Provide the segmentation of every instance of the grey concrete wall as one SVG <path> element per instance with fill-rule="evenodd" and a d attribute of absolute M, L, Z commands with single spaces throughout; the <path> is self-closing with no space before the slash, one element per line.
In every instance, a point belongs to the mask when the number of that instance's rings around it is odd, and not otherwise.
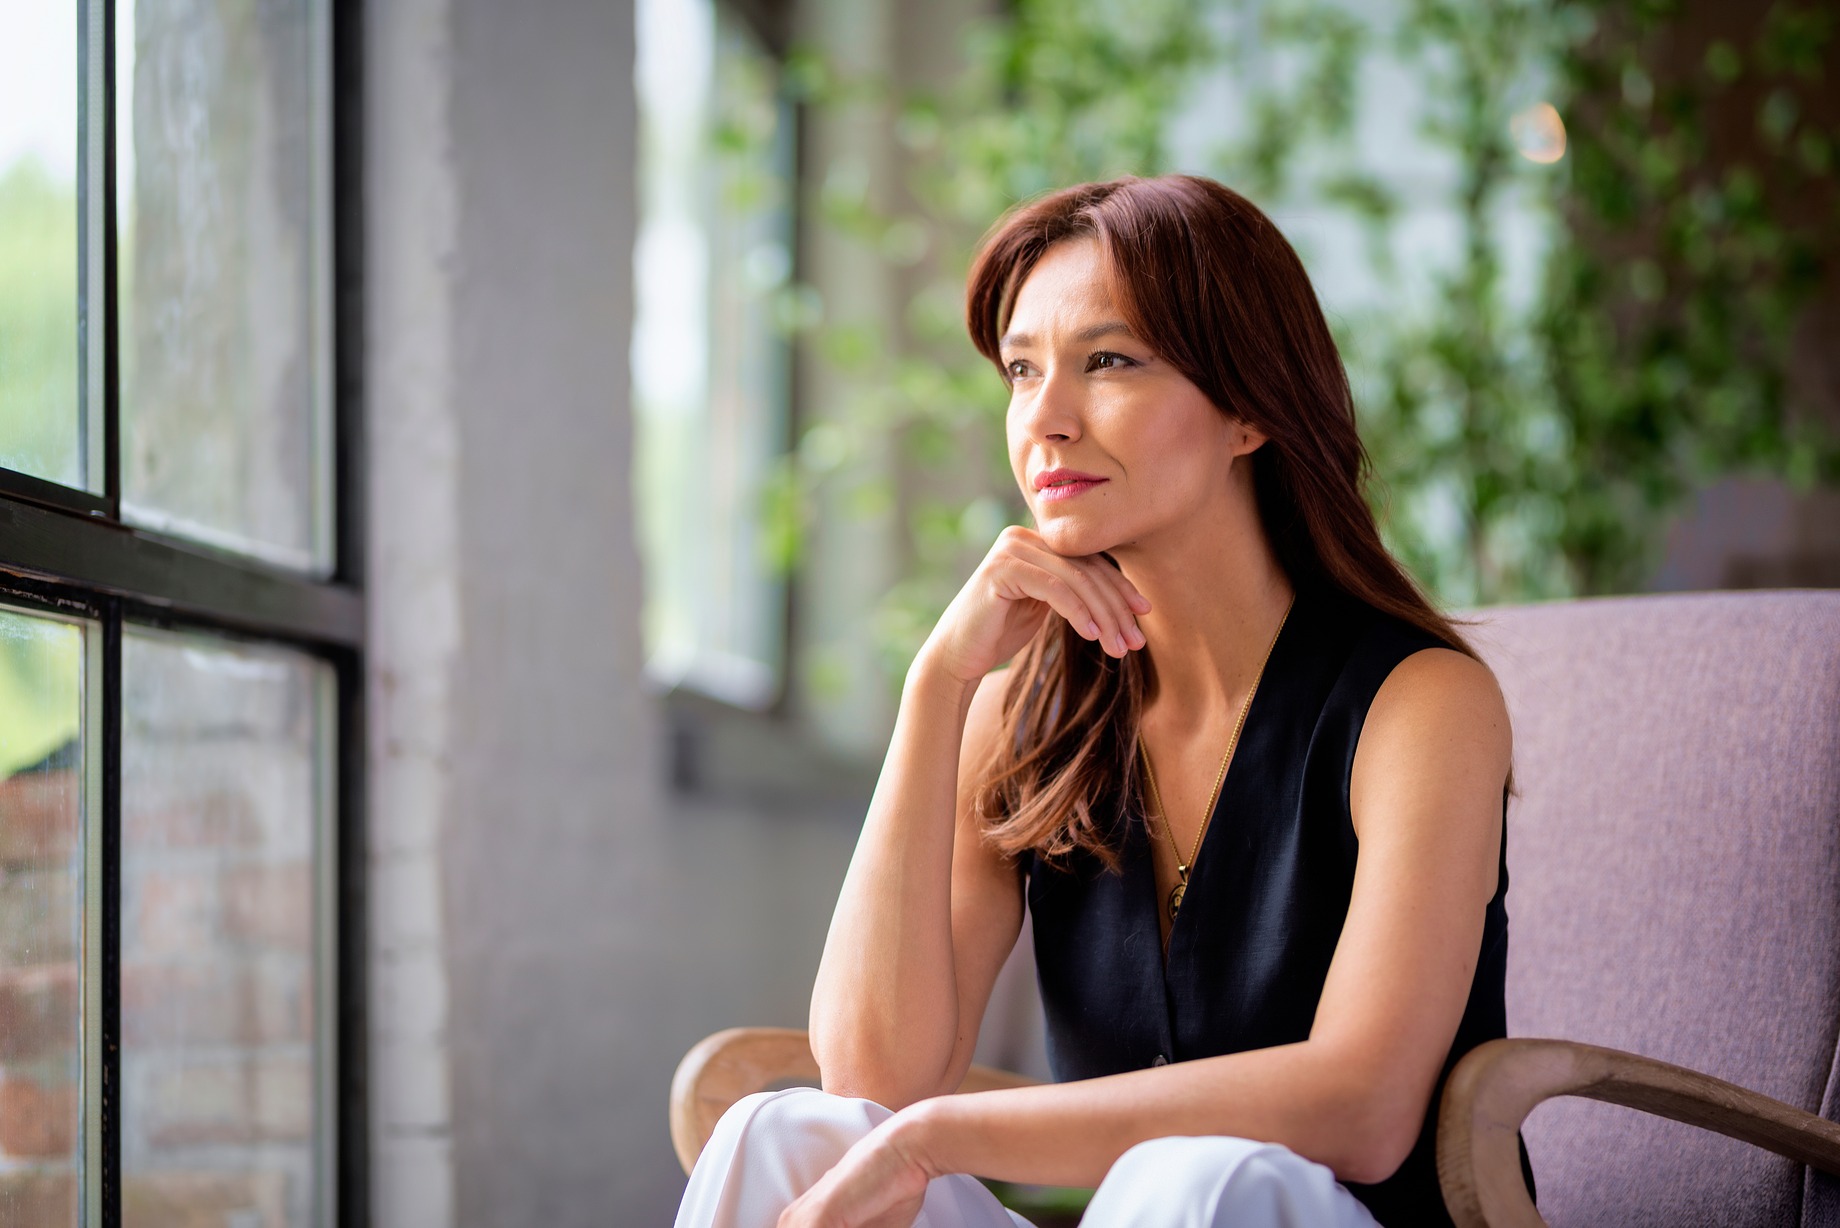
<path fill-rule="evenodd" d="M 673 797 L 664 789 L 658 704 L 640 689 L 641 570 L 633 539 L 628 361 L 634 193 L 631 9 L 590 0 L 507 6 L 483 0 L 395 0 L 366 7 L 367 416 L 370 454 L 372 1176 L 374 1221 L 389 1228 L 668 1223 L 683 1186 L 668 1140 L 665 1099 L 674 1063 L 698 1037 L 733 1023 L 802 1024 L 815 961 L 865 798 L 766 800 L 740 786 L 721 799 Z"/>
<path fill-rule="evenodd" d="M 640 571 L 631 529 L 627 351 L 635 190 L 632 16 L 627 6 L 589 0 L 510 6 L 490 0 L 455 0 L 452 11 L 452 152 L 457 191 L 452 405 L 458 432 L 458 586 L 462 633 L 451 698 L 453 792 L 441 843 L 452 1087 L 456 1224 L 599 1225 L 643 1188 L 645 1172 L 630 1160 L 647 1133 L 627 1107 L 642 1082 L 637 1064 L 655 923 L 658 808 L 652 714 L 640 688 Z"/>
<path fill-rule="evenodd" d="M 447 0 L 365 6 L 365 371 L 368 472 L 368 837 L 371 1192 L 374 1223 L 444 1228 L 453 1222 L 451 1104 L 439 849 L 454 791 L 451 711 L 462 637 L 458 549 L 458 426 L 451 397 L 457 374 L 453 333 L 457 190 L 451 158 L 451 49 Z"/>

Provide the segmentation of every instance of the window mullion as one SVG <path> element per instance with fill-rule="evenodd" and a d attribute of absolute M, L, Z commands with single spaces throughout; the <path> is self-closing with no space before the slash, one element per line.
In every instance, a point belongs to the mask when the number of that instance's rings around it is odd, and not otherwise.
<path fill-rule="evenodd" d="M 82 86 L 79 92 L 79 153 L 78 164 L 81 238 L 78 245 L 81 306 L 79 314 L 80 339 L 79 402 L 82 425 L 82 486 L 102 501 L 102 510 L 111 520 L 119 517 L 116 413 L 117 399 L 114 202 L 116 189 L 114 167 L 113 0 L 87 0 L 78 10 Z"/>
<path fill-rule="evenodd" d="M 82 1221 L 86 1228 L 114 1228 L 121 1223 L 119 1188 L 119 987 L 120 891 L 119 870 L 121 690 L 121 612 L 119 602 L 107 601 L 85 644 L 83 759 L 83 869 L 82 1020 L 83 1168 Z"/>

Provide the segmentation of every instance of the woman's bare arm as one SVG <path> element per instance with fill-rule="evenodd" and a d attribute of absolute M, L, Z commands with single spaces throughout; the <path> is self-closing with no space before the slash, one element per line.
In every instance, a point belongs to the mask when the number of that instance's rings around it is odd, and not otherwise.
<path fill-rule="evenodd" d="M 969 796 L 997 735 L 1007 671 L 967 684 L 930 667 L 924 655 L 909 673 L 887 758 L 839 898 L 811 999 L 810 1036 L 827 1091 L 865 1097 L 895 1108 L 953 1089 L 966 1070 L 992 984 L 1018 934 L 1023 904 L 1014 871 L 980 842 Z"/>
<path fill-rule="evenodd" d="M 1019 930 L 1022 903 L 1012 869 L 978 840 L 970 793 L 999 737 L 1006 674 L 993 673 L 1017 654 L 1049 619 L 1063 619 L 1115 657 L 1145 646 L 1135 617 L 1150 605 L 1119 571 L 1096 557 L 1071 558 L 1054 554 L 1033 529 L 1007 527 L 940 619 L 908 672 L 889 750 L 829 930 L 812 997 L 809 1037 L 827 1090 L 869 1098 L 895 1108 L 954 1089 L 965 1071 L 992 983 Z"/>

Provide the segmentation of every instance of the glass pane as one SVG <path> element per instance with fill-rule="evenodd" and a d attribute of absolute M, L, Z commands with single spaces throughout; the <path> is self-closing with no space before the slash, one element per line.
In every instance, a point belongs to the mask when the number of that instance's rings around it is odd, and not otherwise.
<path fill-rule="evenodd" d="M 326 555 L 327 473 L 321 247 L 329 228 L 322 206 L 320 92 L 315 81 L 321 6 L 256 0 L 123 0 L 116 8 L 120 342 L 124 512 L 137 522 L 304 570 L 322 570 Z"/>
<path fill-rule="evenodd" d="M 80 1175 L 82 840 L 82 630 L 71 625 L 0 609 L 0 1224 L 67 1225 L 76 1223 Z"/>
<path fill-rule="evenodd" d="M 638 89 L 641 123 L 641 217 L 635 252 L 636 316 L 631 344 L 637 436 L 636 487 L 648 582 L 645 621 L 649 673 L 665 685 L 689 685 L 740 705 L 762 705 L 774 698 L 782 667 L 784 593 L 767 506 L 777 466 L 787 450 L 789 343 L 784 329 L 792 240 L 793 113 L 779 90 L 779 66 L 740 19 L 712 0 L 646 0 L 638 6 Z"/>
<path fill-rule="evenodd" d="M 78 320 L 78 4 L 0 2 L 0 216 L 0 465 L 69 486 L 81 483 Z"/>
<path fill-rule="evenodd" d="M 316 863 L 325 805 L 322 767 L 331 749 L 321 731 L 325 666 L 297 653 L 132 631 L 123 643 L 121 1066 L 124 1225 L 303 1228 L 315 1222 L 316 1150 L 324 1107 L 314 1089 L 330 1037 L 319 1026 Z"/>

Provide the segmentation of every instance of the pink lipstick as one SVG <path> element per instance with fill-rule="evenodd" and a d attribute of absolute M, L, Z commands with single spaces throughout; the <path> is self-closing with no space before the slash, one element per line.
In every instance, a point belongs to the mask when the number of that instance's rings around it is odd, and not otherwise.
<path fill-rule="evenodd" d="M 1105 478 L 1065 468 L 1056 468 L 1039 472 L 1032 481 L 1041 502 L 1059 501 L 1075 497 L 1105 482 Z"/>

